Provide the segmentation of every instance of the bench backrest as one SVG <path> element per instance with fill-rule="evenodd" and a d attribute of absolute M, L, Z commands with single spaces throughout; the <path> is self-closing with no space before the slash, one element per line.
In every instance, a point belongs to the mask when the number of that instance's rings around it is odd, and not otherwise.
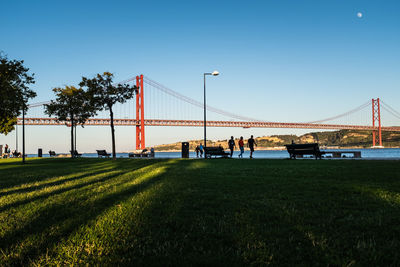
<path fill-rule="evenodd" d="M 315 153 L 320 152 L 318 143 L 312 143 L 308 144 L 293 144 L 285 145 L 287 149 L 288 152 L 292 154 L 302 154 Z"/>
<path fill-rule="evenodd" d="M 205 147 L 204 149 L 206 153 L 209 152 L 221 152 L 225 150 L 221 147 Z"/>
<path fill-rule="evenodd" d="M 107 154 L 106 150 L 96 150 L 99 155 L 107 155 Z"/>

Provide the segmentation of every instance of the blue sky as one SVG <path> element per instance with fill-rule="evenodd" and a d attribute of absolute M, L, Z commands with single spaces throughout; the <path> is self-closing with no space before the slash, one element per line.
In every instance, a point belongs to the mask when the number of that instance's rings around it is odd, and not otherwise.
<path fill-rule="evenodd" d="M 2 1 L 0 21 L 0 49 L 12 59 L 22 59 L 36 76 L 36 83 L 32 88 L 39 94 L 32 102 L 47 101 L 53 97 L 51 88 L 68 84 L 77 84 L 83 76 L 91 76 L 107 70 L 114 73 L 117 81 L 126 79 L 141 73 L 189 97 L 202 101 L 202 73 L 216 69 L 222 72 L 220 76 L 208 79 L 208 103 L 219 108 L 246 116 L 272 121 L 310 121 L 333 116 L 351 109 L 375 97 L 379 97 L 400 112 L 400 81 L 400 2 L 391 0 L 379 1 L 328 0 L 320 1 L 281 0 L 247 1 L 39 1 Z M 38 147 L 68 151 L 68 129 L 64 127 L 28 127 L 29 138 L 28 151 L 34 152 Z M 202 128 L 152 128 L 148 127 L 146 137 L 149 145 L 202 138 Z M 109 129 L 105 127 L 87 127 L 79 130 L 78 147 L 89 152 L 102 147 L 109 149 Z M 246 137 L 251 134 L 258 136 L 280 133 L 300 133 L 305 131 L 264 129 L 209 129 L 209 137 L 213 139 L 225 139 L 231 135 Z M 134 145 L 134 128 L 117 128 L 117 151 L 130 150 Z M 7 136 L 0 135 L 0 143 L 15 143 L 15 134 L 11 133 Z M 312 104 L 294 108 L 298 102 Z M 357 12 L 362 12 L 363 18 L 357 18 Z"/>

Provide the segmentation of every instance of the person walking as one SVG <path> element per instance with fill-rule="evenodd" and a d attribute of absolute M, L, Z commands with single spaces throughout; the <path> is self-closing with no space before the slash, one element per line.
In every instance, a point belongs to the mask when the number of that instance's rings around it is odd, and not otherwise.
<path fill-rule="evenodd" d="M 239 141 L 238 143 L 240 151 L 239 158 L 242 158 L 243 157 L 244 149 L 244 143 L 243 136 L 241 136 Z"/>
<path fill-rule="evenodd" d="M 200 142 L 199 150 L 200 148 L 200 157 L 203 157 L 203 146 Z"/>
<path fill-rule="evenodd" d="M 233 153 L 235 146 L 236 148 L 235 142 L 233 136 L 231 136 L 231 138 L 228 142 L 228 146 L 230 150 L 230 157 L 232 158 Z"/>
<path fill-rule="evenodd" d="M 250 139 L 248 139 L 248 143 L 247 144 L 250 150 L 250 158 L 253 158 L 254 146 L 254 145 L 257 146 L 257 144 L 254 139 L 252 134 Z"/>
<path fill-rule="evenodd" d="M 198 146 L 197 145 L 195 149 L 196 155 L 197 159 L 199 157 L 200 147 Z"/>

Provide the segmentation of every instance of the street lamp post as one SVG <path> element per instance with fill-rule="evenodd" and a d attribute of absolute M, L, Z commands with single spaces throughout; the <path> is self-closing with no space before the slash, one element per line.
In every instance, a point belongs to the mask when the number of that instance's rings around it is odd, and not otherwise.
<path fill-rule="evenodd" d="M 25 164 L 25 102 L 23 105 L 23 109 L 22 113 L 23 117 L 22 132 L 22 163 Z"/>
<path fill-rule="evenodd" d="M 219 73 L 218 71 L 214 71 L 211 73 L 204 73 L 204 105 L 204 147 L 206 147 L 206 75 L 210 75 L 217 76 L 219 75 Z"/>

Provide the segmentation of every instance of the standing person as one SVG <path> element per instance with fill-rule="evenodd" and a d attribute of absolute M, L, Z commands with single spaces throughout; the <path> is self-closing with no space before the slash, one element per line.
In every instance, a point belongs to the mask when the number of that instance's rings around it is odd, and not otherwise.
<path fill-rule="evenodd" d="M 197 145 L 195 149 L 196 155 L 197 159 L 199 157 L 200 147 L 198 146 Z"/>
<path fill-rule="evenodd" d="M 8 151 L 8 144 L 6 144 L 4 148 L 4 154 L 10 153 Z"/>
<path fill-rule="evenodd" d="M 199 150 L 200 148 L 200 157 L 203 157 L 203 146 L 200 142 Z"/>
<path fill-rule="evenodd" d="M 252 134 L 250 139 L 248 139 L 248 144 L 247 144 L 250 150 L 250 158 L 253 158 L 253 155 L 252 157 L 254 150 L 254 145 L 257 146 L 257 144 L 254 139 Z"/>
<path fill-rule="evenodd" d="M 230 157 L 232 158 L 233 153 L 235 146 L 236 148 L 235 142 L 233 136 L 230 137 L 232 138 L 228 141 L 228 145 L 230 150 Z"/>
<path fill-rule="evenodd" d="M 244 143 L 243 136 L 241 136 L 239 141 L 238 143 L 240 151 L 239 158 L 242 158 L 243 157 L 244 149 Z"/>

